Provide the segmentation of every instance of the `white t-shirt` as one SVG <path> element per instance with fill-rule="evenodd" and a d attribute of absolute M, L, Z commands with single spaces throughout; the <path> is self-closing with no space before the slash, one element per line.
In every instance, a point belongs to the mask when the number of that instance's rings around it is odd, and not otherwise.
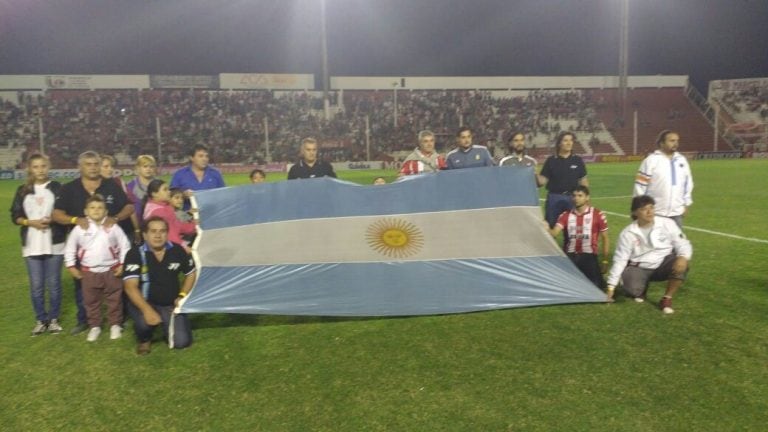
<path fill-rule="evenodd" d="M 62 255 L 64 251 L 64 242 L 52 245 L 52 231 L 49 229 L 42 230 L 29 226 L 27 232 L 25 245 L 22 248 L 22 255 L 25 257 L 43 255 Z M 23 206 L 27 219 L 34 220 L 42 219 L 46 218 L 50 219 L 54 206 L 55 197 L 53 193 L 45 187 L 49 184 L 34 184 L 34 194 L 30 194 L 26 195 L 23 202 Z"/>

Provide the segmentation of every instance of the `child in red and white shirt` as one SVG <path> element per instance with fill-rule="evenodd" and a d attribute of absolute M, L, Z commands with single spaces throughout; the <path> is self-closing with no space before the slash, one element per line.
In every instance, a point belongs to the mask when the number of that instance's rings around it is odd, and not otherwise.
<path fill-rule="evenodd" d="M 96 342 L 101 332 L 101 310 L 103 296 L 107 307 L 107 315 L 110 326 L 110 339 L 119 339 L 122 334 L 122 282 L 121 278 L 123 261 L 132 244 L 118 225 L 105 226 L 104 222 L 107 218 L 107 208 L 103 197 L 97 193 L 86 200 L 85 215 L 88 219 L 88 228 L 84 229 L 76 225 L 69 235 L 64 249 L 64 262 L 71 275 L 82 282 L 83 301 L 90 330 L 87 337 L 88 342 Z"/>

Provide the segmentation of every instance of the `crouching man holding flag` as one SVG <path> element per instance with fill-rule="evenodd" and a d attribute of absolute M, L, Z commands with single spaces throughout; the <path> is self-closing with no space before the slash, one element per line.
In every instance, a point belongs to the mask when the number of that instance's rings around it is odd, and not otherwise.
<path fill-rule="evenodd" d="M 659 302 L 659 308 L 666 314 L 674 313 L 672 306 L 672 297 L 682 285 L 686 277 L 690 260 L 692 256 L 692 246 L 673 219 L 655 216 L 654 199 L 646 195 L 633 197 L 631 208 L 633 222 L 623 230 L 619 236 L 614 253 L 613 263 L 607 279 L 607 290 L 609 298 L 612 298 L 616 285 L 621 281 L 625 294 L 638 302 L 644 302 L 650 281 L 667 281 L 667 287 L 663 296 Z"/>
<path fill-rule="evenodd" d="M 153 333 L 157 326 L 162 324 L 163 335 L 170 347 L 179 349 L 187 347 L 192 343 L 191 327 L 188 318 L 185 314 L 173 314 L 175 307 L 189 293 L 196 279 L 196 269 L 192 257 L 179 245 L 168 241 L 168 226 L 166 221 L 158 217 L 152 217 L 143 222 L 142 233 L 145 244 L 133 247 L 128 253 L 124 262 L 124 290 L 129 300 L 128 311 L 134 322 L 134 328 L 138 342 L 137 354 L 144 355 L 150 352 Z M 183 280 L 179 282 L 179 272 L 184 275 Z"/>

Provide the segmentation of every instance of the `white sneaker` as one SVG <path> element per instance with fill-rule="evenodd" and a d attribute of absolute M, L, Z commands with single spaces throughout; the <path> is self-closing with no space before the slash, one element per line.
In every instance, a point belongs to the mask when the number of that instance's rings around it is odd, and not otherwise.
<path fill-rule="evenodd" d="M 51 333 L 56 334 L 61 333 L 63 330 L 57 319 L 52 319 L 48 325 L 47 331 Z"/>
<path fill-rule="evenodd" d="M 110 339 L 113 340 L 121 338 L 123 330 L 121 326 L 117 325 L 112 325 L 110 328 Z"/>
<path fill-rule="evenodd" d="M 635 296 L 634 301 L 638 303 L 642 303 L 646 300 L 642 297 L 636 297 Z"/>
<path fill-rule="evenodd" d="M 97 340 L 101 332 L 101 328 L 99 327 L 92 327 L 88 333 L 87 338 L 86 340 L 89 342 L 93 342 Z"/>
<path fill-rule="evenodd" d="M 41 334 L 45 332 L 47 328 L 47 324 L 41 321 L 36 321 L 36 323 L 31 333 L 32 336 L 36 336 Z"/>

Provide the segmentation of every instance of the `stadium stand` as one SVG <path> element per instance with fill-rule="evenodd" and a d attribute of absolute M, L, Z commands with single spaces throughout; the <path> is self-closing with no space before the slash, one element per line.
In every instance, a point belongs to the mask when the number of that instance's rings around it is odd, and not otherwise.
<path fill-rule="evenodd" d="M 710 86 L 709 103 L 720 107 L 719 115 L 724 129 L 735 134 L 742 140 L 747 150 L 768 151 L 768 79 L 748 79 L 744 80 L 730 80 L 713 82 Z"/>
<path fill-rule="evenodd" d="M 616 89 L 483 91 L 479 90 L 398 90 L 396 127 L 393 90 L 350 90 L 335 92 L 331 120 L 325 121 L 320 92 L 250 90 L 244 91 L 156 89 L 139 90 L 53 90 L 17 94 L 16 101 L 4 100 L 1 105 L 2 131 L 0 146 L 13 151 L 0 160 L 3 166 L 18 166 L 27 151 L 39 148 L 38 117 L 42 118 L 46 151 L 51 155 L 54 166 L 74 166 L 77 155 L 85 148 L 117 155 L 119 164 L 130 163 L 139 153 L 157 154 L 157 134 L 162 137 L 163 164 L 185 162 L 186 148 L 199 142 L 213 147 L 215 162 L 264 163 L 268 158 L 265 141 L 268 135 L 271 161 L 293 161 L 297 154 L 297 146 L 303 136 L 314 136 L 319 140 L 324 158 L 334 161 L 365 161 L 366 122 L 368 118 L 372 160 L 401 160 L 415 145 L 418 130 L 429 129 L 436 133 L 439 152 L 453 148 L 453 135 L 460 124 L 473 127 L 476 144 L 487 145 L 496 158 L 504 155 L 506 136 L 513 130 L 525 131 L 531 156 L 546 156 L 552 152 L 552 143 L 557 133 L 567 130 L 576 134 L 576 152 L 585 155 L 620 155 L 632 153 L 633 128 L 631 115 L 622 122 L 616 117 Z M 638 110 L 639 154 L 652 150 L 655 137 L 660 130 L 670 128 L 680 132 L 687 151 L 711 149 L 713 129 L 679 87 L 629 90 L 630 111 Z"/>

